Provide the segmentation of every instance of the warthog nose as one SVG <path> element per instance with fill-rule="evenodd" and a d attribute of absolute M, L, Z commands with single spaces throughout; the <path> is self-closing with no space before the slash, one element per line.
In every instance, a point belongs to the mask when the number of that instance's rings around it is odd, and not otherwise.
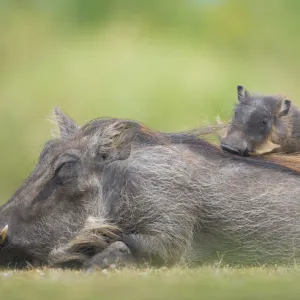
<path fill-rule="evenodd" d="M 247 148 L 243 149 L 238 149 L 231 146 L 227 144 L 222 143 L 221 146 L 222 149 L 233 154 L 241 156 L 245 156 L 244 157 L 249 155 L 249 152 Z"/>
<path fill-rule="evenodd" d="M 226 151 L 236 155 L 240 155 L 240 151 L 237 149 L 229 145 L 225 144 L 222 143 L 221 146 L 222 149 Z"/>

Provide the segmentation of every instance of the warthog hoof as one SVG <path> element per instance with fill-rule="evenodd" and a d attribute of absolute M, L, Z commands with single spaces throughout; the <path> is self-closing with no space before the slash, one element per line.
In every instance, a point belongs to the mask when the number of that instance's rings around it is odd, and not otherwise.
<path fill-rule="evenodd" d="M 92 258 L 85 262 L 83 266 L 89 272 L 95 271 L 98 269 L 106 269 L 110 268 L 122 267 L 133 263 L 134 261 L 130 250 L 122 241 L 117 241 L 108 246 L 106 249 L 92 257 Z"/>

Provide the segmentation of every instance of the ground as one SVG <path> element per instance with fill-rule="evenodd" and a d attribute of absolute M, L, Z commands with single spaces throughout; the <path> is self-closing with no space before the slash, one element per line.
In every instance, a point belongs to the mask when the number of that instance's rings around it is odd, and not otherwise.
<path fill-rule="evenodd" d="M 147 299 L 225 299 L 300 299 L 300 270 L 299 266 L 289 267 L 274 267 L 238 268 L 211 266 L 192 269 L 176 268 L 169 269 L 113 270 L 105 270 L 94 273 L 89 273 L 78 271 L 65 271 L 50 269 L 42 269 L 22 271 L 1 270 L 0 275 L 1 299 L 11 300 L 16 299 L 32 300 L 39 299 L 71 299 L 75 300 L 80 299 L 120 299 L 124 300 Z"/>

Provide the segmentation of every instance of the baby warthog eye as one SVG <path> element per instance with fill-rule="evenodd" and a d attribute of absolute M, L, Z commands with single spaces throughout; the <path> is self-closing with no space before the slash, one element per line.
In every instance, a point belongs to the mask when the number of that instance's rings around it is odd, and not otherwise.
<path fill-rule="evenodd" d="M 268 118 L 267 117 L 263 117 L 261 122 L 264 126 L 265 125 L 268 123 Z"/>

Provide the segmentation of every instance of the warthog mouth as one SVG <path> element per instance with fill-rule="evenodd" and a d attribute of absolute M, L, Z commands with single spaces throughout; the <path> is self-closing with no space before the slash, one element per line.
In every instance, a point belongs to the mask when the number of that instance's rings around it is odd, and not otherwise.
<path fill-rule="evenodd" d="M 7 225 L 1 230 L 0 235 L 0 268 L 12 268 L 21 269 L 32 266 L 37 266 L 41 264 L 41 262 L 30 255 L 23 249 L 15 246 L 11 243 L 8 234 L 8 225 Z"/>

